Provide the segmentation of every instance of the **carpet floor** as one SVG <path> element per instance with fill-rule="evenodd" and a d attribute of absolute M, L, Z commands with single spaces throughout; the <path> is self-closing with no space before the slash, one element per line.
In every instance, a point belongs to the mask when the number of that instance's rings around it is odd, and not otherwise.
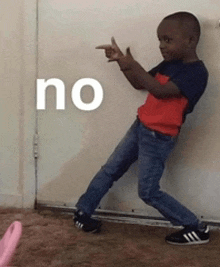
<path fill-rule="evenodd" d="M 39 212 L 34 210 L 7 208 L 0 208 L 0 219 L 1 223 L 0 232 L 0 237 L 2 237 L 8 226 L 15 220 L 21 221 L 23 228 L 22 236 L 13 258 L 10 266 L 29 267 L 132 267 L 220 267 L 220 231 L 216 230 L 211 231 L 210 243 L 204 245 L 184 246 L 175 246 L 167 244 L 164 239 L 166 235 L 171 233 L 176 230 L 169 228 L 107 222 L 103 221 L 102 231 L 98 234 L 87 234 L 75 228 L 71 216 L 58 214 L 46 211 Z"/>

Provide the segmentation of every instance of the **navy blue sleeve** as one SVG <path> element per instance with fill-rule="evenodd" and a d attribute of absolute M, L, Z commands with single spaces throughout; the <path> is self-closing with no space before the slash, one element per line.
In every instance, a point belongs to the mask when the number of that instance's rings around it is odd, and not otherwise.
<path fill-rule="evenodd" d="M 162 62 L 157 65 L 157 66 L 153 68 L 149 71 L 147 72 L 154 77 L 159 70 L 160 72 L 160 70 L 162 67 L 164 63 L 164 61 L 162 61 Z"/>
<path fill-rule="evenodd" d="M 188 99 L 189 103 L 189 108 L 187 112 L 187 113 L 192 112 L 193 109 L 196 104 L 204 92 L 205 89 L 207 85 L 208 79 L 208 72 L 203 62 L 199 60 L 199 62 L 192 63 L 190 64 L 186 64 L 184 68 L 179 72 L 176 73 L 170 80 L 177 85 L 182 94 L 183 95 Z"/>

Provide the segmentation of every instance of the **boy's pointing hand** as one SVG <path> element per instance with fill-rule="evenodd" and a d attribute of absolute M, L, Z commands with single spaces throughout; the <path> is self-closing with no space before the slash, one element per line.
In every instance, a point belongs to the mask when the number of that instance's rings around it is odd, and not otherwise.
<path fill-rule="evenodd" d="M 108 45 L 101 45 L 96 47 L 96 49 L 103 49 L 105 50 L 105 54 L 108 59 L 109 59 L 108 62 L 117 61 L 122 57 L 125 55 L 123 54 L 118 46 L 115 41 L 114 37 L 112 37 L 111 40 L 112 43 Z"/>

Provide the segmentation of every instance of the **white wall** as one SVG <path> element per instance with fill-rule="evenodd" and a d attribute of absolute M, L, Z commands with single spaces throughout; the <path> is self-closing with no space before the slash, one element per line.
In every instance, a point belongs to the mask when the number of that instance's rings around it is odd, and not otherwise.
<path fill-rule="evenodd" d="M 219 163 L 220 144 L 219 139 L 219 87 L 220 83 L 219 70 L 219 41 L 220 29 L 218 25 L 220 10 L 218 1 L 172 1 L 130 0 L 108 1 L 30 0 L 10 1 L 2 0 L 1 5 L 1 59 L 0 63 L 2 87 L 0 94 L 1 122 L 0 201 L 0 205 L 33 206 L 35 186 L 35 173 L 33 153 L 33 139 L 36 127 L 39 134 L 38 185 L 38 201 L 74 205 L 78 198 L 84 191 L 92 177 L 104 162 L 135 118 L 137 107 L 145 101 L 146 93 L 135 91 L 125 79 L 115 63 L 107 63 L 102 51 L 95 50 L 95 46 L 109 42 L 113 35 L 123 51 L 129 45 L 135 58 L 148 70 L 161 60 L 156 33 L 156 27 L 163 17 L 171 13 L 181 10 L 191 11 L 198 16 L 202 27 L 202 35 L 198 50 L 199 56 L 207 65 L 210 75 L 209 85 L 206 92 L 197 106 L 193 114 L 189 116 L 182 130 L 178 145 L 170 158 L 161 186 L 203 218 L 220 220 L 219 204 L 220 200 Z M 101 208 L 123 211 L 130 211 L 150 215 L 158 215 L 156 211 L 146 206 L 137 196 L 136 164 L 126 175 L 118 182 L 101 203 Z M 71 102 L 71 88 L 76 81 L 86 77 L 97 79 L 103 85 L 104 97 L 102 105 L 95 111 L 87 112 L 77 109 Z M 36 111 L 35 100 L 35 86 L 36 78 L 60 78 L 66 85 L 66 111 L 55 110 L 55 91 L 49 87 L 47 93 L 47 107 L 45 111 Z M 91 89 L 83 92 L 83 100 L 91 102 L 92 96 Z M 37 17 L 37 3 L 39 13 Z M 39 29 L 37 33 L 37 22 Z"/>
<path fill-rule="evenodd" d="M 0 206 L 13 206 L 17 207 L 28 206 L 32 206 L 34 199 L 34 166 L 32 148 L 33 139 L 35 124 L 35 89 L 36 67 L 36 5 L 35 1 L 22 1 L 4 0 L 0 2 L 0 46 L 1 50 L 0 57 L 0 73 L 1 77 L 0 104 L 0 138 L 1 142 L 0 155 Z"/>

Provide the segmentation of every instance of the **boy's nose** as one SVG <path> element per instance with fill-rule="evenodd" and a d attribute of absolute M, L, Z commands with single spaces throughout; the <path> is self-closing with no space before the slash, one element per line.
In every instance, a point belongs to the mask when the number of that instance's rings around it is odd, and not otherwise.
<path fill-rule="evenodd" d="M 161 41 L 160 40 L 159 48 L 162 49 L 165 47 L 165 42 Z"/>

